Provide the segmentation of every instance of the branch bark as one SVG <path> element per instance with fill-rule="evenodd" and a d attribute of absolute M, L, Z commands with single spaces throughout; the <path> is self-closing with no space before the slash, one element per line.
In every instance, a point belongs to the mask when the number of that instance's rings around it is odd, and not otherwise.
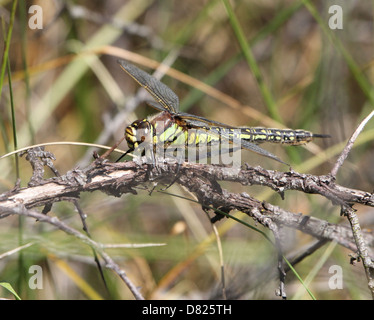
<path fill-rule="evenodd" d="M 310 234 L 318 239 L 324 239 L 337 242 L 353 251 L 357 250 L 352 231 L 348 226 L 333 224 L 317 218 L 289 211 L 268 203 L 262 202 L 245 193 L 238 194 L 232 193 L 220 187 L 217 181 L 235 181 L 245 185 L 261 185 L 269 187 L 282 194 L 287 190 L 297 190 L 303 192 L 321 195 L 331 200 L 333 204 L 345 205 L 358 204 L 374 207 L 374 194 L 363 191 L 347 188 L 336 184 L 332 176 L 316 176 L 294 172 L 281 172 L 264 169 L 260 167 L 247 167 L 237 172 L 233 172 L 227 167 L 211 165 L 183 163 L 179 169 L 177 182 L 196 195 L 199 201 L 203 206 L 217 209 L 224 208 L 229 211 L 234 210 L 241 210 L 266 227 L 270 221 Z M 62 176 L 40 181 L 39 185 L 32 186 L 25 188 L 16 188 L 0 196 L 0 206 L 4 208 L 13 208 L 21 204 L 28 209 L 40 206 L 48 206 L 55 202 L 79 198 L 80 193 L 85 192 L 101 191 L 119 198 L 122 194 L 129 193 L 136 194 L 135 187 L 142 186 L 150 181 L 168 183 L 174 179 L 177 168 L 176 164 L 161 164 L 156 168 L 151 169 L 145 164 L 140 165 L 134 161 L 118 163 L 96 160 L 92 165 L 84 170 L 75 169 Z M 371 232 L 363 231 L 365 241 L 370 247 L 374 247 L 374 236 Z M 0 218 L 4 218 L 8 214 L 0 211 Z"/>

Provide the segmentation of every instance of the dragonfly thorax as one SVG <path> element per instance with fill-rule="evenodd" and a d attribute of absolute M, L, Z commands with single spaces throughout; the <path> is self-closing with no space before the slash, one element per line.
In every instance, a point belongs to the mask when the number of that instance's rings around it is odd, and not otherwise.
<path fill-rule="evenodd" d="M 139 145 L 145 141 L 151 141 L 152 139 L 152 126 L 150 122 L 148 120 L 144 119 L 145 120 L 137 120 L 135 121 L 125 129 L 125 137 L 128 145 L 131 150 L 132 150 L 136 149 Z"/>

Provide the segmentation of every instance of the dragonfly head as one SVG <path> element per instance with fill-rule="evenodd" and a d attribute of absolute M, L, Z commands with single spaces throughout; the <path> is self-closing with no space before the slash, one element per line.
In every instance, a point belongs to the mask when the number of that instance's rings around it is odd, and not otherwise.
<path fill-rule="evenodd" d="M 128 145 L 131 150 L 133 150 L 137 148 L 142 142 L 147 141 L 151 141 L 152 131 L 152 126 L 148 120 L 136 120 L 130 125 L 126 128 L 125 133 L 125 137 Z"/>

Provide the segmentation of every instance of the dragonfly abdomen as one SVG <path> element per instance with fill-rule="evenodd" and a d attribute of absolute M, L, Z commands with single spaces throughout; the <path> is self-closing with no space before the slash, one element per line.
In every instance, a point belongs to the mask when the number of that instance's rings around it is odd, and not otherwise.
<path fill-rule="evenodd" d="M 309 131 L 298 129 L 299 130 L 287 129 L 266 128 L 262 127 L 254 127 L 250 128 L 241 128 L 241 138 L 247 141 L 258 144 L 265 142 L 277 143 L 291 145 L 300 145 L 305 144 L 313 140 L 313 133 Z"/>

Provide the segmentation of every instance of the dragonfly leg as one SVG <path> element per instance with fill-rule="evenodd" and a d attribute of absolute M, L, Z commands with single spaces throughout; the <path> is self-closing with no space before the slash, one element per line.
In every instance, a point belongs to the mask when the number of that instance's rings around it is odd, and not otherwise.
<path fill-rule="evenodd" d="M 215 216 L 213 216 L 210 220 L 212 224 L 213 224 L 218 221 L 222 220 L 225 216 L 223 213 L 230 214 L 228 213 L 232 210 L 229 208 L 219 208 L 219 210 L 214 210 Z"/>
<path fill-rule="evenodd" d="M 177 163 L 177 169 L 175 175 L 173 179 L 166 187 L 161 190 L 164 191 L 171 187 L 177 180 L 179 176 L 180 172 L 181 163 L 178 160 Z"/>
<path fill-rule="evenodd" d="M 134 151 L 134 149 L 130 149 L 128 150 L 118 158 L 115 162 L 118 162 L 128 154 Z"/>

